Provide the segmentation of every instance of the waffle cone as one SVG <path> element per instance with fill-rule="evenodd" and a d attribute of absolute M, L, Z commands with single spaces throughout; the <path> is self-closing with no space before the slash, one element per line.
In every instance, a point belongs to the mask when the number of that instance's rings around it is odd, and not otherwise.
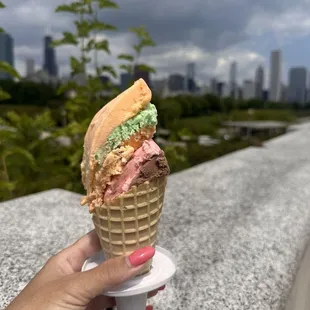
<path fill-rule="evenodd" d="M 100 207 L 96 207 L 92 218 L 105 258 L 108 259 L 125 255 L 129 255 L 137 249 L 146 246 L 154 246 L 156 242 L 158 226 L 162 210 L 167 177 L 165 176 L 144 183 L 138 186 L 134 186 L 131 190 L 117 198 L 113 202 L 104 204 Z M 151 269 L 151 260 L 142 271 L 141 274 L 148 272 Z"/>

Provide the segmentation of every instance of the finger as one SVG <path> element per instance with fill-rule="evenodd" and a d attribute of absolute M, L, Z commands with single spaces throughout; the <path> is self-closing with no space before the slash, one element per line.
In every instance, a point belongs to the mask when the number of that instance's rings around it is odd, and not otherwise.
<path fill-rule="evenodd" d="M 56 255 L 60 258 L 60 260 L 68 262 L 72 270 L 72 273 L 81 271 L 81 269 L 86 259 L 93 255 L 101 249 L 100 242 L 95 230 L 92 230 L 77 241 L 73 244 Z"/>
<path fill-rule="evenodd" d="M 86 310 L 100 310 L 108 308 L 112 308 L 117 305 L 116 304 L 115 298 L 100 295 L 96 297 L 88 304 Z"/>
<path fill-rule="evenodd" d="M 148 246 L 133 252 L 130 256 L 111 259 L 101 264 L 97 267 L 81 273 L 75 274 L 71 284 L 81 295 L 90 300 L 101 293 L 121 284 L 137 275 L 142 270 L 145 265 L 155 254 L 155 248 Z"/>

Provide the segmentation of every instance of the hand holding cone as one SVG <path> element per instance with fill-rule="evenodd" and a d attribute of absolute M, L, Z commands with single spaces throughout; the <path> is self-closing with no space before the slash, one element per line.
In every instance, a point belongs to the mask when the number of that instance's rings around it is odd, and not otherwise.
<path fill-rule="evenodd" d="M 83 161 L 81 165 L 83 183 L 88 195 L 83 198 L 81 203 L 89 205 L 90 211 L 93 215 L 93 222 L 106 258 L 128 255 L 139 248 L 146 246 L 154 246 L 156 242 L 157 231 L 162 209 L 167 178 L 170 171 L 164 153 L 152 139 L 157 121 L 157 112 L 155 106 L 150 103 L 151 91 L 141 78 L 134 85 L 107 104 L 96 114 L 90 125 L 84 140 L 84 150 Z M 150 270 L 151 262 L 141 271 L 144 273 Z"/>

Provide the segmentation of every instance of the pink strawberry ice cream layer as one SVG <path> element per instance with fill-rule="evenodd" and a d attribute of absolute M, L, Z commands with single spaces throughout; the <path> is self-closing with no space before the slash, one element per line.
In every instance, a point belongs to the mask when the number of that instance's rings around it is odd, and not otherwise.
<path fill-rule="evenodd" d="M 105 193 L 104 200 L 107 201 L 111 201 L 123 193 L 128 191 L 134 185 L 138 185 L 159 176 L 169 174 L 169 167 L 163 152 L 156 143 L 152 140 L 146 140 L 139 149 L 136 150 L 132 157 L 126 165 L 122 171 L 121 175 L 115 176 L 112 180 Z"/>

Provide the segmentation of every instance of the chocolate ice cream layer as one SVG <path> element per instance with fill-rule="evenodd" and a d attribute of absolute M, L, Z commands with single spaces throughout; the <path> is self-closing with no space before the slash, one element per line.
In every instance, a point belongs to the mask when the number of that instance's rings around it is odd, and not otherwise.
<path fill-rule="evenodd" d="M 161 177 L 165 175 L 169 175 L 170 171 L 168 163 L 166 158 L 163 153 L 161 155 L 152 157 L 149 161 L 148 161 L 140 168 L 140 172 L 138 177 L 133 181 L 132 186 L 135 185 L 137 186 L 149 180 L 150 180 Z"/>

